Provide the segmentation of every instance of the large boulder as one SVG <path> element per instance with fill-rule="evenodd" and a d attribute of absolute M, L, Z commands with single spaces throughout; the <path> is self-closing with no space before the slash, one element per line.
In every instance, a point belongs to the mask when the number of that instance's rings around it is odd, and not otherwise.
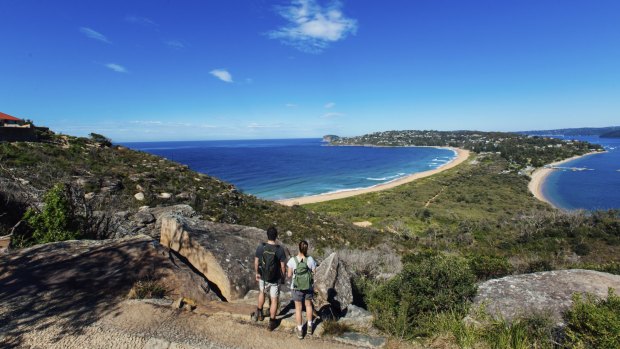
<path fill-rule="evenodd" d="M 99 300 L 113 298 L 124 299 L 137 281 L 146 280 L 156 281 L 165 288 L 170 298 L 189 297 L 200 303 L 207 303 L 218 298 L 209 290 L 205 279 L 191 269 L 157 242 L 148 236 L 139 236 L 115 240 L 91 240 L 69 241 L 45 244 L 11 252 L 0 257 L 0 302 L 22 299 L 42 302 L 51 309 L 57 307 L 86 306 Z M 23 309 L 26 313 L 31 309 Z"/>
<path fill-rule="evenodd" d="M 337 252 L 333 252 L 316 268 L 314 280 L 315 290 L 318 296 L 316 306 L 321 307 L 329 304 L 335 310 L 339 312 L 346 308 L 353 300 L 353 296 L 351 282 L 351 275 L 347 270 L 345 266 L 341 261 Z"/>
<path fill-rule="evenodd" d="M 480 285 L 474 303 L 479 306 L 484 305 L 489 313 L 494 316 L 500 316 L 509 321 L 520 316 L 535 314 L 541 314 L 550 315 L 560 325 L 562 321 L 562 313 L 572 305 L 572 294 L 577 293 L 590 293 L 602 298 L 607 297 L 608 287 L 620 292 L 620 275 L 616 275 L 588 270 L 574 269 L 568 270 L 549 271 L 505 277 L 498 279 L 488 280 Z"/>
<path fill-rule="evenodd" d="M 161 218 L 161 244 L 175 251 L 186 259 L 195 268 L 208 279 L 212 288 L 216 288 L 222 297 L 229 301 L 243 298 L 248 291 L 257 287 L 254 275 L 254 257 L 256 248 L 266 237 L 265 231 L 257 228 L 244 226 L 209 222 L 196 219 L 190 219 L 177 214 L 169 214 Z"/>
<path fill-rule="evenodd" d="M 105 230 L 112 232 L 111 237 L 118 238 L 143 234 L 150 236 L 155 239 L 159 240 L 160 236 L 162 217 L 173 214 L 189 218 L 193 217 L 197 214 L 191 206 L 183 204 L 169 206 L 161 207 L 152 207 L 144 206 L 134 213 L 126 211 L 116 212 L 112 215 L 107 212 L 98 211 L 95 216 L 100 216 L 100 219 L 106 221 Z"/>

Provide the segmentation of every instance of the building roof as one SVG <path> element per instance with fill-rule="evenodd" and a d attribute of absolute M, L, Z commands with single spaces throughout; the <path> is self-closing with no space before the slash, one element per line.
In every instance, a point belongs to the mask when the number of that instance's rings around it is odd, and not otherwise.
<path fill-rule="evenodd" d="M 7 114 L 0 112 L 0 120 L 17 121 L 21 121 L 21 119 L 17 118 Z"/>

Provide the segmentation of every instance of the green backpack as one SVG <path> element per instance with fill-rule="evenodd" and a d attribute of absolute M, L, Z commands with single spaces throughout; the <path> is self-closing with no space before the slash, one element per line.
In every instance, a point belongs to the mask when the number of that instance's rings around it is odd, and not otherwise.
<path fill-rule="evenodd" d="M 301 261 L 298 260 L 297 256 L 295 256 L 294 259 L 296 263 L 296 267 L 294 271 L 293 282 L 293 289 L 303 291 L 311 289 L 313 284 L 313 278 L 312 273 L 309 268 L 307 264 L 307 258 L 305 258 Z"/>

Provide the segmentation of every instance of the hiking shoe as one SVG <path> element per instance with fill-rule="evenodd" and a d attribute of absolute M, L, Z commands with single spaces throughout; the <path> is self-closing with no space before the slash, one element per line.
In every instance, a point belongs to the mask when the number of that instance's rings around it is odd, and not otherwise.
<path fill-rule="evenodd" d="M 264 319 L 264 315 L 262 310 L 257 310 L 257 320 L 259 321 L 263 321 Z"/>
<path fill-rule="evenodd" d="M 270 317 L 269 321 L 268 328 L 269 331 L 273 331 L 277 326 L 277 323 L 275 319 L 271 319 Z"/>
<path fill-rule="evenodd" d="M 298 326 L 295 326 L 295 332 L 297 336 L 297 338 L 301 340 L 302 338 L 303 340 L 303 328 L 301 331 Z"/>
<path fill-rule="evenodd" d="M 307 324 L 307 335 L 312 336 L 314 332 L 314 322 L 312 323 Z"/>

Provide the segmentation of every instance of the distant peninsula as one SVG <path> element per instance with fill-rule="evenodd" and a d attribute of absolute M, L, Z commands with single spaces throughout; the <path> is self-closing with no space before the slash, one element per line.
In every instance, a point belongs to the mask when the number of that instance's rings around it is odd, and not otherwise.
<path fill-rule="evenodd" d="M 606 132 L 606 133 L 600 135 L 600 138 L 620 138 L 620 130 L 617 130 L 615 131 Z"/>
<path fill-rule="evenodd" d="M 558 129 L 544 130 L 522 131 L 516 133 L 527 135 L 550 136 L 556 136 L 560 135 L 565 136 L 599 136 L 603 137 L 603 135 L 609 133 L 609 132 L 620 131 L 620 126 L 612 126 L 608 127 L 604 127 L 596 128 L 591 127 L 575 128 L 568 128 Z"/>

